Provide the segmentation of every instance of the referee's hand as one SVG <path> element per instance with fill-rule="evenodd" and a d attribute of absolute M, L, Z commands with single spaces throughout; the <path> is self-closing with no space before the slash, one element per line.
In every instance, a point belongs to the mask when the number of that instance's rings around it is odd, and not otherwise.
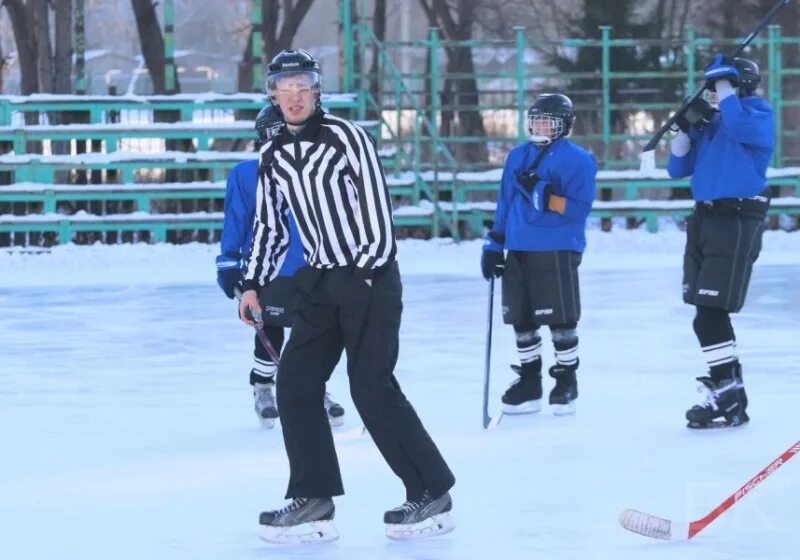
<path fill-rule="evenodd" d="M 262 310 L 258 300 L 258 296 L 255 290 L 248 290 L 243 292 L 239 303 L 239 314 L 240 320 L 250 326 L 256 327 L 260 327 Z"/>

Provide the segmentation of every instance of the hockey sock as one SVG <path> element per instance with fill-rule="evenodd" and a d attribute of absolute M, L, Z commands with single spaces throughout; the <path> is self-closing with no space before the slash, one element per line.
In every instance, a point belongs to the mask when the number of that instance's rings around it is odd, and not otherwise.
<path fill-rule="evenodd" d="M 267 361 L 254 356 L 254 360 L 253 367 L 250 374 L 250 384 L 273 384 L 275 381 L 275 375 L 277 371 L 277 365 L 273 362 L 271 360 Z"/>
<path fill-rule="evenodd" d="M 523 325 L 519 326 L 515 325 L 514 327 L 516 338 L 516 342 L 520 363 L 524 370 L 537 367 L 541 370 L 542 340 L 538 332 L 538 327 L 534 325 Z"/>
<path fill-rule="evenodd" d="M 716 382 L 722 379 L 732 379 L 732 371 L 738 360 L 736 353 L 736 343 L 735 336 L 730 319 L 729 313 L 723 309 L 704 306 L 696 306 L 697 312 L 693 322 L 693 327 L 710 370 L 710 376 Z"/>
<path fill-rule="evenodd" d="M 558 365 L 570 367 L 576 367 L 578 363 L 578 337 L 576 329 L 578 324 L 573 323 L 572 324 L 556 325 L 551 326 L 551 334 L 555 351 L 556 360 Z"/>

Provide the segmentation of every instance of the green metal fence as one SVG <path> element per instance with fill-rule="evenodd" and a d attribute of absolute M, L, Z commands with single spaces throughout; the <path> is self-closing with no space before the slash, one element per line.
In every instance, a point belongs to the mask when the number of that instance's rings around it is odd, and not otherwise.
<path fill-rule="evenodd" d="M 509 148 L 525 138 L 524 110 L 541 91 L 566 90 L 576 103 L 577 120 L 573 138 L 593 151 L 603 169 L 638 167 L 637 153 L 663 121 L 702 83 L 702 68 L 716 51 L 730 51 L 739 39 L 713 39 L 700 36 L 689 27 L 681 40 L 615 38 L 612 27 L 599 27 L 595 38 L 548 41 L 532 37 L 525 28 L 515 27 L 512 40 L 445 41 L 437 28 L 430 29 L 426 40 L 378 43 L 364 21 L 348 25 L 349 19 L 344 19 L 344 82 L 357 91 L 359 112 L 381 120 L 383 141 L 398 148 L 398 153 L 413 159 L 414 150 L 420 148 L 425 165 L 445 153 L 452 155 L 462 170 L 500 166 Z M 761 92 L 776 111 L 777 143 L 772 166 L 800 165 L 800 67 L 785 66 L 784 59 L 798 60 L 796 53 L 800 38 L 783 36 L 779 26 L 774 25 L 755 40 L 744 55 L 758 62 L 762 71 Z M 557 51 L 576 58 L 581 50 L 592 51 L 599 62 L 595 68 L 567 73 L 554 67 L 543 53 Z M 441 130 L 454 113 L 468 109 L 479 110 L 487 134 L 469 135 L 460 130 Z M 656 49 L 662 53 L 659 70 L 618 70 L 623 53 L 637 52 L 643 49 Z M 477 70 L 470 74 L 446 72 L 447 51 L 457 48 L 471 48 Z M 447 85 L 473 78 L 478 84 L 478 102 L 467 106 L 448 93 Z M 488 145 L 486 161 L 471 161 L 459 155 L 465 145 Z M 370 74 L 373 52 L 379 57 L 380 92 L 369 92 Z M 668 154 L 666 137 L 656 153 L 662 166 Z M 480 59 L 494 53 L 493 64 L 480 64 Z M 421 116 L 433 126 L 414 127 Z"/>

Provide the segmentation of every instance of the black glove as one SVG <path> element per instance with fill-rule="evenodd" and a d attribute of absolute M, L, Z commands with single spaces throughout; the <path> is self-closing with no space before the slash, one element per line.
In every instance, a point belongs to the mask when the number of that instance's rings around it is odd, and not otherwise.
<path fill-rule="evenodd" d="M 490 229 L 486 234 L 486 236 L 490 241 L 495 243 L 501 248 L 505 245 L 505 234 L 501 232 L 494 231 Z"/>
<path fill-rule="evenodd" d="M 505 257 L 503 251 L 496 251 L 487 249 L 482 251 L 481 264 L 483 277 L 488 281 L 492 276 L 500 278 L 503 274 L 505 265 Z"/>
<path fill-rule="evenodd" d="M 716 112 L 716 111 L 703 97 L 697 97 L 687 108 L 684 112 L 677 117 L 675 122 L 680 130 L 688 134 L 690 129 L 693 127 L 701 131 L 709 124 Z"/>
<path fill-rule="evenodd" d="M 234 289 L 238 286 L 240 287 L 242 280 L 242 275 L 240 266 L 241 256 L 237 253 L 227 253 L 216 258 L 217 274 L 217 283 L 229 299 L 234 299 Z"/>
<path fill-rule="evenodd" d="M 521 172 L 517 175 L 517 180 L 518 182 L 529 195 L 540 180 L 540 177 L 534 172 L 526 170 Z"/>

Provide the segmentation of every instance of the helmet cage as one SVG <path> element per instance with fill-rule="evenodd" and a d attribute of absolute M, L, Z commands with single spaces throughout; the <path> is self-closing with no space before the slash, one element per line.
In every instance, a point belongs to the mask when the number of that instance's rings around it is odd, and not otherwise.
<path fill-rule="evenodd" d="M 549 144 L 566 134 L 565 119 L 558 115 L 547 113 L 529 113 L 527 117 L 527 121 L 529 137 L 532 142 L 536 144 Z M 550 130 L 548 135 L 535 134 L 535 131 L 543 129 Z"/>

